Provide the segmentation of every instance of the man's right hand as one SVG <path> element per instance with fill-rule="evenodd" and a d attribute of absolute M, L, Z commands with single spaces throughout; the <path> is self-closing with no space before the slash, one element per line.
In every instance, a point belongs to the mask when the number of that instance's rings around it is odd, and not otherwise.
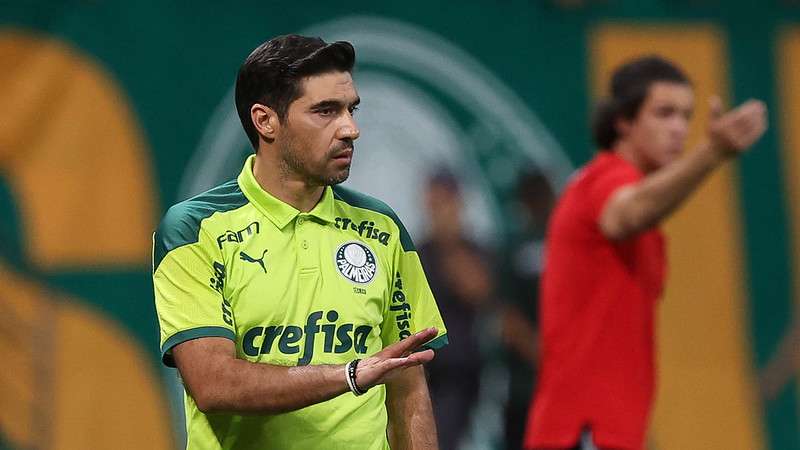
<path fill-rule="evenodd" d="M 739 155 L 753 145 L 764 133 L 767 128 L 767 109 L 763 102 L 756 100 L 749 100 L 733 110 L 723 113 L 722 105 L 719 97 L 713 97 L 711 101 L 711 118 L 709 129 L 710 148 L 720 157 L 725 158 Z"/>
<path fill-rule="evenodd" d="M 388 346 L 374 355 L 360 361 L 357 368 L 356 379 L 358 386 L 363 389 L 367 389 L 390 380 L 406 368 L 420 365 L 431 361 L 434 356 L 434 350 L 428 349 L 419 352 L 415 352 L 418 348 L 435 337 L 438 332 L 436 328 L 427 328 L 400 341 Z"/>

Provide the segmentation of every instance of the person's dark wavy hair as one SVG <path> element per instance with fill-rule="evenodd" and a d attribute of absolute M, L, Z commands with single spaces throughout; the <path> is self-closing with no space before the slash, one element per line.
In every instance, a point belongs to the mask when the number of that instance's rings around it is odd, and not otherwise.
<path fill-rule="evenodd" d="M 235 89 L 235 100 L 237 111 L 243 127 L 253 147 L 257 150 L 259 137 L 251 118 L 251 109 L 254 104 L 258 103 L 269 107 L 275 111 L 282 122 L 285 118 L 290 104 L 303 95 L 301 82 L 304 77 L 335 71 L 352 72 L 355 60 L 355 50 L 349 42 L 341 41 L 326 44 L 322 39 L 295 35 L 286 35 L 276 37 L 258 46 L 246 59 L 238 71 Z"/>
<path fill-rule="evenodd" d="M 636 117 L 648 94 L 650 86 L 656 82 L 670 82 L 691 85 L 689 79 L 681 69 L 669 61 L 659 56 L 651 55 L 633 60 L 621 66 L 613 73 L 610 84 L 609 96 L 599 101 L 595 108 L 592 120 L 592 133 L 595 144 L 602 150 L 610 150 L 619 138 L 616 123 L 619 118 L 632 119 Z"/>

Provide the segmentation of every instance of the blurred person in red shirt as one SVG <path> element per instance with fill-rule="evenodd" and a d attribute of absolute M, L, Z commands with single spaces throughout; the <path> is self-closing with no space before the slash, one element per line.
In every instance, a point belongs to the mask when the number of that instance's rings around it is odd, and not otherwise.
<path fill-rule="evenodd" d="M 686 75 L 671 62 L 653 55 L 622 64 L 612 75 L 609 97 L 599 105 L 593 123 L 594 140 L 601 151 L 574 175 L 559 200 L 548 226 L 540 303 L 542 365 L 528 420 L 525 442 L 526 449 L 593 449 L 640 450 L 643 446 L 655 388 L 654 347 L 655 306 L 663 287 L 666 271 L 664 239 L 657 225 L 679 207 L 717 167 L 743 153 L 761 137 L 767 127 L 765 104 L 753 99 L 724 114 L 718 98 L 712 98 L 710 124 L 705 141 L 682 158 L 694 105 L 694 92 Z"/>

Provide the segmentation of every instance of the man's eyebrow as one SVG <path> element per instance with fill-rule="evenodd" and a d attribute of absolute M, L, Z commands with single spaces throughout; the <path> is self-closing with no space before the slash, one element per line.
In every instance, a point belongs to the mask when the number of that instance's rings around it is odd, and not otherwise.
<path fill-rule="evenodd" d="M 310 110 L 317 110 L 331 108 L 337 108 L 341 107 L 343 103 L 341 101 L 330 99 L 324 100 L 310 106 Z"/>
<path fill-rule="evenodd" d="M 319 110 L 329 108 L 339 108 L 344 106 L 344 102 L 339 100 L 329 99 L 328 100 L 324 100 L 314 104 L 309 107 L 310 110 Z M 360 97 L 353 102 L 348 106 L 351 107 L 358 105 L 361 102 Z"/>

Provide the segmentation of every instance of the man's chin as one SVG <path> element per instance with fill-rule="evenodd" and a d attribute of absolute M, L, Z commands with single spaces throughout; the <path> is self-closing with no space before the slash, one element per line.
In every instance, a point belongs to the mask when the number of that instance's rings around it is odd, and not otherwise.
<path fill-rule="evenodd" d="M 349 169 L 347 169 L 327 178 L 325 185 L 331 185 L 329 186 L 337 185 L 346 181 L 349 177 Z"/>
<path fill-rule="evenodd" d="M 681 157 L 682 153 L 682 149 L 668 149 L 659 156 L 656 161 L 659 167 L 663 167 L 676 161 Z"/>
<path fill-rule="evenodd" d="M 666 159 L 666 163 L 669 164 L 674 162 L 680 159 L 683 153 L 682 150 L 675 150 L 677 151 L 672 151 L 667 155 Z"/>

